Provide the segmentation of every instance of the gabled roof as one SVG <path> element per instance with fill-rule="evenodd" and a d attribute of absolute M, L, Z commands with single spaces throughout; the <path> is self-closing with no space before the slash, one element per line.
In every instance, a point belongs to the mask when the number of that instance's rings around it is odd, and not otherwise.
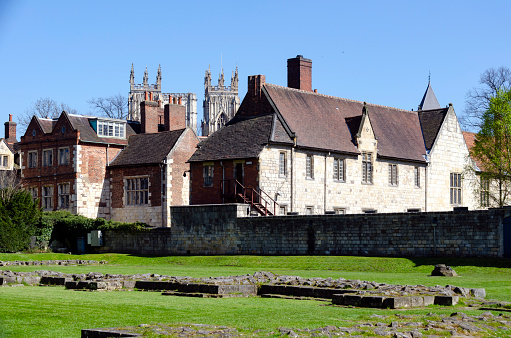
<path fill-rule="evenodd" d="M 428 82 L 428 86 L 423 97 L 418 109 L 421 110 L 426 110 L 437 109 L 441 108 L 441 107 L 437 99 L 431 86 L 430 82 Z"/>
<path fill-rule="evenodd" d="M 189 162 L 196 162 L 220 160 L 231 159 L 252 158 L 256 158 L 265 146 L 270 140 L 273 122 L 275 117 L 274 114 L 267 114 L 260 116 L 244 117 L 237 114 L 232 120 L 205 140 L 198 144 L 198 148 L 189 160 Z M 278 130 L 278 140 L 282 135 Z"/>
<path fill-rule="evenodd" d="M 435 141 L 441 126 L 447 114 L 449 108 L 442 108 L 440 109 L 429 110 L 419 111 L 418 114 L 423 133 L 424 143 L 427 150 L 431 150 L 432 147 Z"/>
<path fill-rule="evenodd" d="M 463 134 L 464 139 L 469 151 L 473 151 L 472 150 L 475 145 L 475 142 L 477 137 L 477 133 L 468 132 L 464 131 Z M 472 160 L 476 163 L 477 167 L 482 170 L 484 169 L 483 166 L 482 162 L 477 158 L 475 158 L 471 156 Z"/>
<path fill-rule="evenodd" d="M 180 137 L 185 131 L 187 129 L 182 129 L 165 132 L 133 135 L 128 138 L 128 146 L 110 163 L 109 167 L 157 164 L 162 163 L 167 156 L 176 144 Z"/>
<path fill-rule="evenodd" d="M 53 129 L 53 128 L 57 121 L 55 120 L 44 118 L 40 118 L 36 117 L 38 121 L 41 128 L 45 134 L 47 133 L 51 133 Z"/>
<path fill-rule="evenodd" d="M 337 152 L 359 154 L 357 147 L 353 140 L 353 135 L 357 133 L 361 121 L 356 118 L 362 115 L 364 104 L 363 102 L 351 100 L 269 84 L 265 84 L 264 89 L 273 106 L 283 118 L 290 129 L 297 136 L 297 146 L 307 148 L 327 150 Z M 417 113 L 400 109 L 372 104 L 367 104 L 368 114 L 372 124 L 375 136 L 378 140 L 378 156 L 384 157 L 423 162 L 425 152 L 421 129 L 418 118 Z M 356 130 L 352 130 L 355 126 Z"/>

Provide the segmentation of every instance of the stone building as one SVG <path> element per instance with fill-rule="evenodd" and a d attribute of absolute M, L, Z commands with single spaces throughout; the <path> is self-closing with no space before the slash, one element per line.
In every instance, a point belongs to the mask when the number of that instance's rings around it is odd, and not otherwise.
<path fill-rule="evenodd" d="M 199 144 L 198 149 L 191 158 L 191 204 L 222 203 L 237 201 L 248 203 L 261 214 L 283 214 L 296 211 L 301 214 L 344 213 L 402 212 L 451 210 L 458 206 L 475 207 L 469 178 L 462 175 L 464 167 L 472 164 L 468 156 L 468 150 L 452 105 L 440 109 L 429 83 L 419 111 L 415 112 L 320 94 L 312 90 L 312 61 L 300 56 L 288 60 L 288 88 L 266 83 L 264 75 L 249 76 L 248 91 L 235 117 L 221 129 Z"/>
<path fill-rule="evenodd" d="M 164 105 L 169 103 L 174 105 L 178 99 L 186 108 L 186 126 L 197 132 L 197 95 L 193 93 L 161 93 L 161 82 L 162 81 L 161 66 L 158 69 L 155 84 L 149 84 L 147 66 L 144 73 L 143 82 L 142 84 L 135 84 L 134 68 L 132 63 L 130 78 L 130 91 L 128 101 L 128 120 L 140 121 L 140 106 L 141 102 L 148 100 L 147 96 L 153 101 L 158 102 L 161 109 L 163 109 Z"/>
<path fill-rule="evenodd" d="M 17 153 L 19 148 L 17 143 L 16 134 L 16 129 L 17 123 L 12 121 L 12 114 L 9 114 L 9 121 L 5 123 L 5 138 L 0 138 L 0 170 L 11 170 L 19 168 L 19 157 Z"/>
<path fill-rule="evenodd" d="M 125 214 L 140 207 L 148 207 L 160 205 L 162 199 L 167 203 L 187 203 L 188 187 L 182 176 L 188 167 L 186 161 L 195 148 L 198 141 L 193 130 L 185 126 L 185 107 L 181 105 L 165 104 L 162 125 L 158 116 L 159 104 L 153 101 L 144 102 L 141 105 L 139 122 L 89 116 L 75 115 L 64 112 L 56 119 L 45 119 L 34 116 L 19 144 L 22 183 L 40 203 L 43 210 L 68 210 L 74 213 L 93 218 L 97 217 L 125 221 L 134 221 Z M 155 189 L 148 191 L 147 187 L 159 187 L 162 180 L 154 178 L 154 164 L 158 168 L 158 172 L 165 175 L 165 190 Z M 135 219 L 157 226 L 166 225 L 160 217 Z M 167 154 L 161 159 L 163 150 L 168 150 Z M 147 146 L 141 150 L 140 145 Z"/>
<path fill-rule="evenodd" d="M 203 104 L 203 110 L 204 120 L 201 122 L 202 136 L 207 136 L 212 134 L 223 126 L 235 116 L 240 104 L 240 100 L 238 94 L 238 70 L 236 66 L 236 71 L 232 73 L 230 86 L 226 86 L 224 83 L 224 75 L 223 68 L 220 74 L 217 87 L 211 84 L 211 71 L 209 68 L 206 72 L 204 83 L 205 89 L 205 96 Z"/>

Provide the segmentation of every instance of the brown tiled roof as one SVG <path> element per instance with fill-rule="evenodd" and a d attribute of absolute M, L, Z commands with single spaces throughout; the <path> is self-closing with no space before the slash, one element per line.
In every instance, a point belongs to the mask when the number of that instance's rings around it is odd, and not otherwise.
<path fill-rule="evenodd" d="M 274 114 L 266 114 L 266 115 L 251 117 L 244 117 L 237 115 L 227 124 L 199 144 L 197 149 L 188 162 L 196 162 L 229 159 L 252 158 L 258 157 L 263 148 L 270 140 L 271 133 Z"/>
<path fill-rule="evenodd" d="M 351 136 L 357 133 L 360 122 L 356 123 L 356 117 L 362 115 L 363 102 L 340 98 L 268 84 L 264 84 L 264 88 L 274 106 L 283 117 L 291 130 L 297 137 L 297 145 L 302 147 L 357 154 L 359 152 Z M 371 104 L 367 104 L 370 119 L 375 135 L 378 140 L 378 155 L 384 157 L 423 162 L 425 152 L 419 120 L 416 113 L 395 108 Z M 357 130 L 352 130 L 356 124 Z"/>
<path fill-rule="evenodd" d="M 424 141 L 425 146 L 427 150 L 431 150 L 441 126 L 443 122 L 449 108 L 441 108 L 443 109 L 438 109 L 419 111 L 418 113 L 422 130 Z"/>
<path fill-rule="evenodd" d="M 469 151 L 472 151 L 473 147 L 474 147 L 477 136 L 477 134 L 476 133 L 468 132 L 464 131 L 463 134 L 464 139 Z M 471 156 L 472 160 L 474 160 L 478 168 L 482 170 L 483 169 L 483 165 L 481 161 L 477 158 Z"/>
<path fill-rule="evenodd" d="M 98 119 L 98 117 L 88 116 L 75 115 L 67 114 L 68 118 L 73 128 L 80 131 L 80 141 L 85 142 L 96 142 L 114 144 L 125 144 L 127 140 L 123 139 L 111 138 L 99 137 L 96 132 L 92 127 L 90 123 L 90 120 Z M 130 124 L 126 123 L 126 139 L 130 136 L 135 134 Z"/>
<path fill-rule="evenodd" d="M 56 122 L 56 120 L 47 119 L 41 118 L 37 118 L 38 121 L 44 133 L 51 133 Z"/>
<path fill-rule="evenodd" d="M 109 167 L 118 166 L 127 166 L 151 164 L 157 164 L 162 163 L 185 130 L 185 129 L 156 133 L 133 135 L 129 137 L 128 146 L 110 163 Z"/>

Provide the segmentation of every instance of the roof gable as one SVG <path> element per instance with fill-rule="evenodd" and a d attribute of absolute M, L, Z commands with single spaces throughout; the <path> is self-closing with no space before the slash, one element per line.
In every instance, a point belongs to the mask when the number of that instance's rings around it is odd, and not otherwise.
<path fill-rule="evenodd" d="M 418 114 L 424 139 L 424 143 L 427 150 L 431 150 L 433 146 L 445 118 L 447 114 L 449 108 L 444 108 L 440 109 L 419 111 Z"/>
<path fill-rule="evenodd" d="M 431 86 L 430 82 L 428 82 L 428 86 L 422 99 L 418 109 L 423 110 L 440 109 L 441 107 Z"/>

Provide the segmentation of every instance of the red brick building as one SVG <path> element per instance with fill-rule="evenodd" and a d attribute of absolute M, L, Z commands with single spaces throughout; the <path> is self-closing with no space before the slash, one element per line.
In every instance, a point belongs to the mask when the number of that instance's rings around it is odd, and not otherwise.
<path fill-rule="evenodd" d="M 142 155 L 161 153 L 161 149 L 169 149 L 175 153 L 182 153 L 181 149 L 175 150 L 177 145 L 191 148 L 183 152 L 191 154 L 198 140 L 193 131 L 184 128 L 185 120 L 184 106 L 176 105 L 166 105 L 163 112 L 155 102 L 147 101 L 141 104 L 142 118 L 141 123 L 100 117 L 75 115 L 64 112 L 56 119 L 43 119 L 34 116 L 19 144 L 20 150 L 21 172 L 24 186 L 38 199 L 45 210 L 54 210 L 63 209 L 89 217 L 100 217 L 108 219 L 115 219 L 113 208 L 126 208 L 128 203 L 121 204 L 117 203 L 131 195 L 124 176 L 131 176 L 135 170 L 139 176 L 144 170 L 147 163 L 149 170 L 145 175 L 150 176 L 154 162 L 144 163 L 144 160 L 155 159 Z M 184 172 L 188 166 L 185 162 L 189 156 L 181 155 L 169 159 L 171 163 L 167 170 L 172 171 L 174 161 L 176 170 Z M 121 166 L 107 168 L 120 154 L 119 159 L 125 159 L 135 155 L 137 163 L 117 162 Z M 150 194 L 153 204 L 161 205 L 160 189 Z M 167 194 L 182 195 L 182 183 L 178 190 L 176 183 L 176 191 L 170 190 Z M 143 150 L 134 146 L 139 140 L 151 140 L 141 142 L 148 146 Z M 163 137 L 168 134 L 177 134 L 176 139 Z M 176 199 L 176 203 L 188 201 L 184 198 Z M 120 220 L 131 220 L 131 218 L 123 216 Z M 137 219 L 143 222 L 152 223 L 145 219 Z M 188 142 L 181 142 L 181 138 L 186 138 Z M 142 203 L 143 208 L 150 205 Z M 194 137 L 197 141 L 188 141 Z M 170 131 L 181 128 L 178 132 Z M 134 155 L 133 148 L 138 149 Z M 113 180 L 111 174 L 117 175 Z M 157 226 L 163 224 L 158 221 Z"/>

